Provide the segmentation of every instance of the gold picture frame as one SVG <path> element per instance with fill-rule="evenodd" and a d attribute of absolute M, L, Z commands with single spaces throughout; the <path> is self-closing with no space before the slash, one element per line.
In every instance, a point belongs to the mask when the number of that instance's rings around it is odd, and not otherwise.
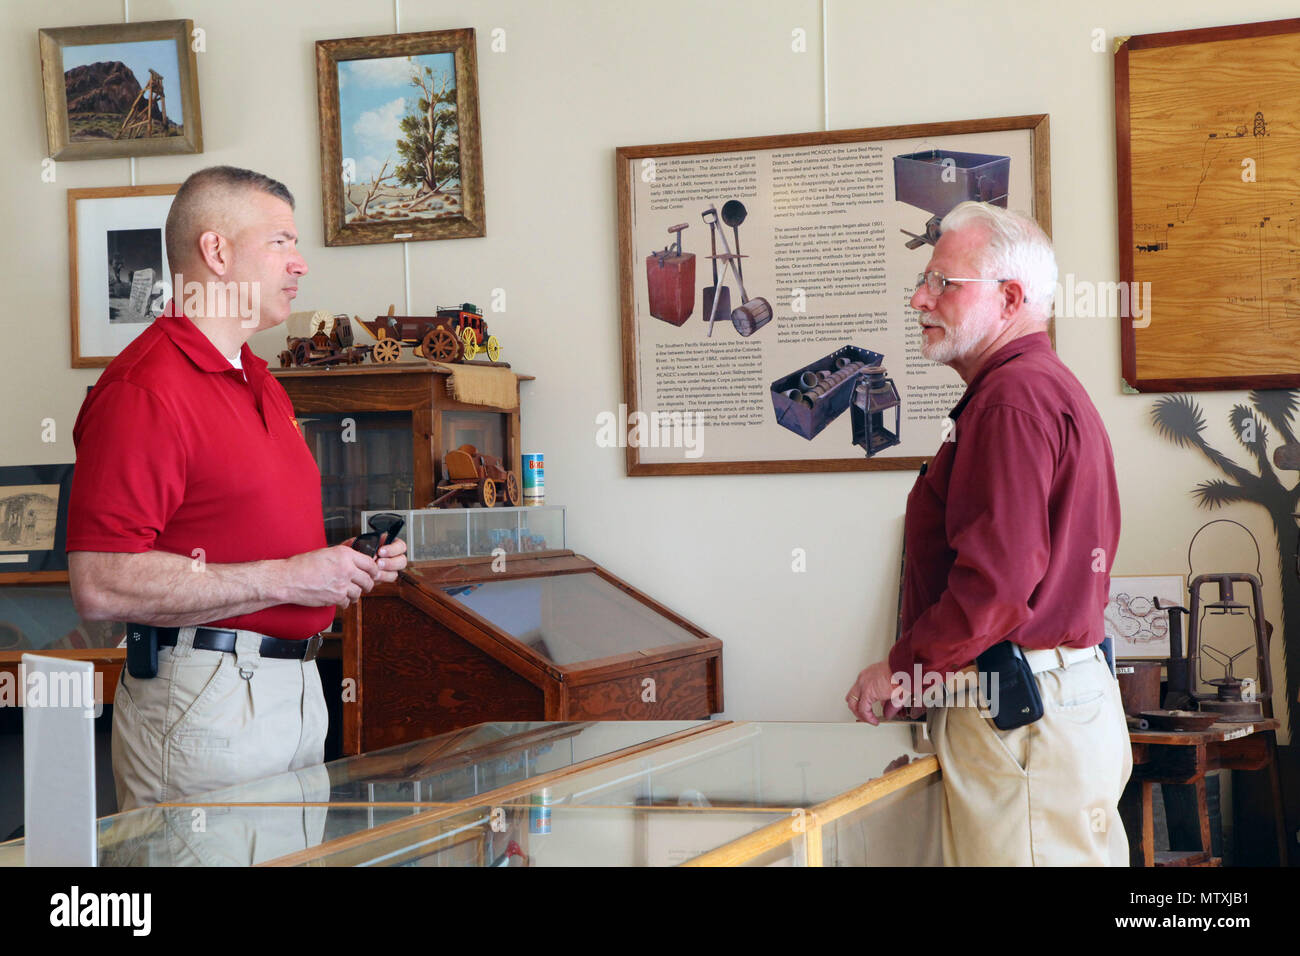
<path fill-rule="evenodd" d="M 203 152 L 202 126 L 195 52 L 191 43 L 193 28 L 191 19 L 40 29 L 39 41 L 49 154 L 54 160 L 80 160 L 194 153 Z M 139 89 L 129 103 L 122 95 L 113 101 L 109 88 L 124 85 L 126 98 Z M 75 108 L 69 111 L 69 85 L 74 86 Z M 105 48 L 90 53 L 91 46 Z M 169 104 L 166 91 L 173 93 Z"/>
<path fill-rule="evenodd" d="M 441 31 L 318 41 L 316 45 L 324 229 L 326 246 L 483 237 L 486 231 L 474 28 Z M 405 113 L 397 117 L 388 108 L 398 98 L 404 101 Z"/>

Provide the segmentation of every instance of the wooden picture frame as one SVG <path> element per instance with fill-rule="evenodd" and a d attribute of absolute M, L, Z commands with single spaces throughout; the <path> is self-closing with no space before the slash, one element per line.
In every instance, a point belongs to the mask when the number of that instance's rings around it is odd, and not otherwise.
<path fill-rule="evenodd" d="M 203 152 L 202 128 L 196 58 L 191 39 L 194 24 L 189 19 L 45 29 L 39 30 L 39 40 L 49 156 L 56 160 L 78 160 L 194 153 Z M 82 69 L 80 102 L 88 108 L 69 112 L 67 72 Z M 132 82 L 139 92 L 129 104 L 119 95 L 120 102 L 106 102 L 107 91 L 120 83 L 129 87 L 123 95 L 130 98 Z M 167 123 L 163 130 L 178 127 L 172 132 L 153 132 L 156 110 Z M 101 62 L 109 69 L 103 78 L 89 71 Z M 175 69 L 173 73 L 170 54 L 163 47 L 174 43 Z M 83 47 L 105 47 L 99 52 L 79 52 Z M 71 52 L 78 63 L 65 67 Z M 165 94 L 168 88 L 173 91 L 170 102 Z M 180 123 L 173 119 L 179 107 Z M 161 74 L 151 67 L 162 66 Z"/>
<path fill-rule="evenodd" d="M 68 503 L 74 464 L 0 466 L 0 583 L 37 583 L 60 578 L 67 569 L 66 543 Z"/>
<path fill-rule="evenodd" d="M 1292 347 L 1300 324 L 1300 283 L 1295 276 L 1296 221 L 1300 208 L 1293 191 L 1300 170 L 1293 131 L 1300 106 L 1294 63 L 1300 58 L 1300 19 L 1131 36 L 1117 42 L 1115 58 L 1117 177 L 1121 290 L 1126 301 L 1144 290 L 1148 309 L 1120 317 L 1122 376 L 1128 388 L 1141 392 L 1300 387 L 1300 354 Z"/>
<path fill-rule="evenodd" d="M 171 201 L 181 184 L 68 189 L 69 290 L 72 368 L 104 367 L 157 317 L 171 293 L 171 273 L 166 254 L 164 227 Z M 145 270 L 153 274 L 146 283 Z M 123 267 L 130 281 L 121 276 Z"/>
<path fill-rule="evenodd" d="M 920 329 L 905 304 L 929 258 L 941 215 L 967 197 L 1032 214 L 1050 236 L 1051 219 L 1049 116 L 1035 115 L 627 147 L 616 150 L 624 405 L 596 440 L 625 447 L 628 476 L 915 470 L 943 441 L 942 420 L 965 389 L 951 368 L 909 358 L 920 346 Z M 710 418 L 696 418 L 717 454 L 666 446 L 653 423 L 701 406 L 706 392 L 724 400 Z M 689 301 L 672 315 L 657 314 L 650 290 L 654 264 L 671 266 L 690 258 Z M 788 380 L 848 365 L 857 365 L 830 386 L 822 412 L 797 413 Z M 894 409 L 880 418 L 854 415 L 867 368 L 883 366 L 890 377 L 879 383 Z M 731 262 L 741 262 L 724 291 L 733 306 L 763 302 L 768 318 L 752 322 L 736 307 L 729 322 L 705 314 L 714 289 L 724 286 Z M 710 259 L 723 262 L 720 282 L 711 287 L 704 278 Z M 863 420 L 884 423 L 884 445 L 877 445 Z M 742 395 L 740 412 L 723 411 L 731 389 Z M 805 185 L 786 168 L 801 168 L 822 186 Z M 658 250 L 675 232 L 683 238 L 681 249 Z M 667 387 L 668 372 L 680 378 L 687 369 L 686 387 Z M 814 267 L 799 264 L 806 252 L 823 260 Z M 922 165 L 930 179 L 919 189 L 914 178 Z M 788 230 L 801 222 L 810 230 L 808 239 Z M 710 206 L 717 214 L 717 231 L 706 216 Z M 813 325 L 813 294 L 822 296 Z M 847 241 L 836 229 L 858 231 Z"/>
<path fill-rule="evenodd" d="M 474 28 L 318 41 L 316 50 L 325 244 L 329 246 L 479 237 L 486 234 L 475 37 Z M 433 124 L 442 143 L 437 158 L 429 159 L 426 141 L 401 128 L 410 121 L 424 131 Z M 382 113 L 379 107 L 399 96 L 406 100 L 406 113 L 400 118 Z M 341 100 L 341 74 L 348 90 L 346 103 Z M 417 152 L 422 149 L 427 160 L 421 168 Z M 390 150 L 385 156 L 372 155 L 372 151 Z M 404 93 L 417 86 L 421 95 Z"/>

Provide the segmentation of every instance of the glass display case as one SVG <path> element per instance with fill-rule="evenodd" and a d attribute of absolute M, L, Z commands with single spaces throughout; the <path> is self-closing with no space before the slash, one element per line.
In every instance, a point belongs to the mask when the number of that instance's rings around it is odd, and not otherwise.
<path fill-rule="evenodd" d="M 924 865 L 940 863 L 938 762 L 912 753 L 909 728 L 901 725 L 756 723 L 701 721 L 489 724 L 152 808 L 107 817 L 99 823 L 99 865 L 619 866 L 702 865 Z M 21 865 L 22 842 L 0 845 L 0 864 Z"/>
<path fill-rule="evenodd" d="M 508 554 L 533 553 L 565 549 L 566 515 L 563 506 L 499 506 L 491 508 L 446 508 L 411 510 L 393 509 L 367 510 L 361 514 L 361 526 L 369 528 L 369 517 L 384 510 L 401 515 L 405 522 L 400 537 L 408 543 L 408 561 L 417 562 L 489 556 L 500 550 Z"/>
<path fill-rule="evenodd" d="M 359 753 L 488 721 L 545 720 L 673 720 L 706 718 L 722 710 L 722 642 L 585 558 L 570 551 L 410 565 L 393 584 L 378 585 L 343 614 L 343 680 L 356 694 L 342 705 L 342 752 Z"/>
<path fill-rule="evenodd" d="M 125 649 L 120 646 L 125 636 L 125 624 L 113 622 L 89 622 L 81 619 L 73 605 L 67 571 L 52 571 L 10 576 L 0 583 L 0 673 L 10 673 L 16 681 L 23 653 L 33 653 L 93 662 L 101 678 L 106 703 L 112 702 L 120 671 L 125 661 Z"/>

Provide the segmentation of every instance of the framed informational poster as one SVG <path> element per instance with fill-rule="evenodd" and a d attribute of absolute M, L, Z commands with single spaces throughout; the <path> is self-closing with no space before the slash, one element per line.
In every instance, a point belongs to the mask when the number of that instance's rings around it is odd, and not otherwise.
<path fill-rule="evenodd" d="M 1129 659 L 1161 659 L 1170 657 L 1170 647 L 1168 613 L 1156 607 L 1156 598 L 1162 607 L 1187 605 L 1186 581 L 1182 575 L 1158 576 L 1112 576 L 1110 580 L 1109 597 L 1104 614 L 1106 636 L 1113 639 L 1114 657 Z"/>
<path fill-rule="evenodd" d="M 942 217 L 962 200 L 981 201 L 1031 215 L 1051 234 L 1048 116 L 1029 116 L 621 148 L 617 151 L 624 404 L 598 417 L 598 440 L 626 447 L 628 475 L 656 475 L 916 469 L 944 438 L 944 422 L 966 387 L 955 371 L 922 358 L 920 327 L 909 301 L 930 258 Z"/>
<path fill-rule="evenodd" d="M 1120 317 L 1123 381 L 1140 392 L 1294 388 L 1300 385 L 1300 273 L 1300 69 L 1300 19 L 1128 37 L 1116 48 L 1115 65 L 1121 302 L 1139 297 L 1148 307 Z"/>

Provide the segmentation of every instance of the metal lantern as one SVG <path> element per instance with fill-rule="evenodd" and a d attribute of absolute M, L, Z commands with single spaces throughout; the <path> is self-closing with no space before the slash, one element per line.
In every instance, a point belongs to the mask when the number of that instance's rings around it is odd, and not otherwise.
<path fill-rule="evenodd" d="M 862 447 L 869 458 L 883 450 L 900 443 L 900 427 L 901 405 L 899 394 L 893 380 L 887 377 L 886 369 L 882 366 L 871 366 L 858 378 L 853 395 L 851 415 L 853 443 Z M 893 410 L 892 431 L 887 426 L 889 409 Z"/>

